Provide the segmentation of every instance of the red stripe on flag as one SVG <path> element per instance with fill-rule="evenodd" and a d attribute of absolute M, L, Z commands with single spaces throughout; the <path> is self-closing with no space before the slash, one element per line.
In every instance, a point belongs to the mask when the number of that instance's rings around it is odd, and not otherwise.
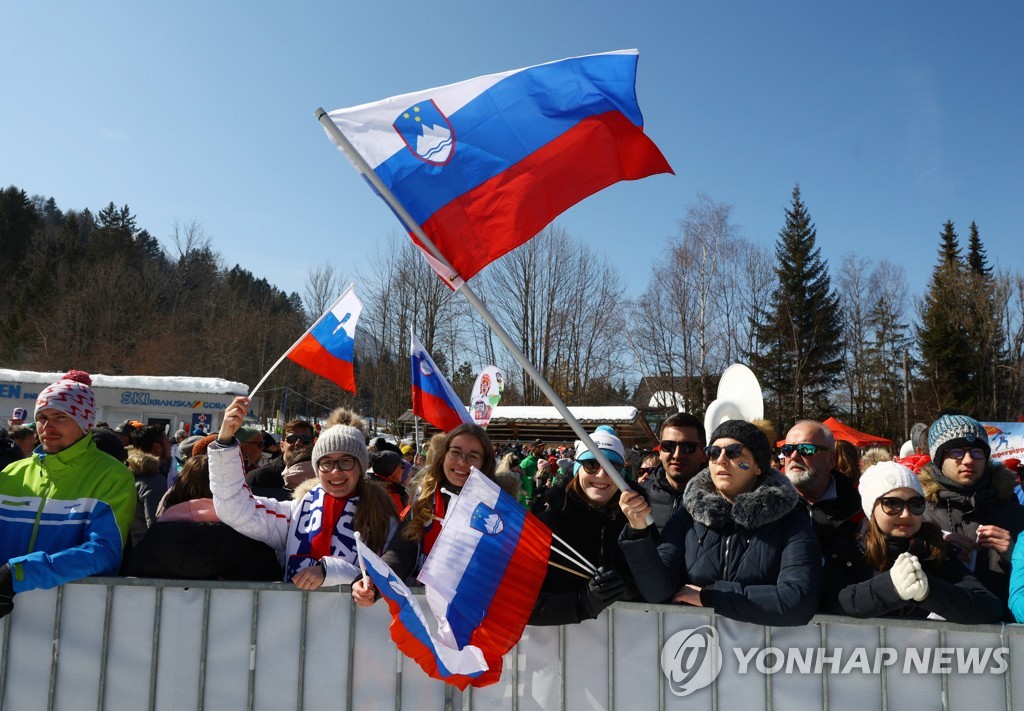
<path fill-rule="evenodd" d="M 456 411 L 443 399 L 422 390 L 414 385 L 412 389 L 412 408 L 413 414 L 422 418 L 431 424 L 446 432 L 461 425 L 464 421 Z"/>
<path fill-rule="evenodd" d="M 340 387 L 354 393 L 356 392 L 353 364 L 335 357 L 314 338 L 307 335 L 288 355 L 289 359 L 310 371 L 331 381 Z"/>
<path fill-rule="evenodd" d="M 399 618 L 401 608 L 398 602 L 385 597 L 392 617 L 392 621 L 389 628 L 391 637 L 400 651 L 418 664 L 428 676 L 456 686 L 461 690 L 474 681 L 473 677 L 459 674 L 452 674 L 446 677 L 441 674 L 434 653 L 419 639 L 408 630 Z"/>
<path fill-rule="evenodd" d="M 440 208 L 421 226 L 463 279 L 469 279 L 492 261 L 529 240 L 561 213 L 583 199 L 619 181 L 639 179 L 653 174 L 673 171 L 655 144 L 621 112 L 613 111 L 588 118 L 507 170 Z"/>
<path fill-rule="evenodd" d="M 547 570 L 552 536 L 551 530 L 531 514 L 527 513 L 516 549 L 506 569 L 505 577 L 499 584 L 486 616 L 471 636 L 469 643 L 481 649 L 489 666 L 488 670 L 469 682 L 476 687 L 482 687 L 498 682 L 502 672 L 502 656 L 518 642 L 528 621 L 539 594 Z"/>

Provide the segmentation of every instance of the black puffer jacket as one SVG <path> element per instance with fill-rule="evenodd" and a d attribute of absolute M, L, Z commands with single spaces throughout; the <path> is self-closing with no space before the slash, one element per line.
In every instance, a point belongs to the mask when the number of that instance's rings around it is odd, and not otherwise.
<path fill-rule="evenodd" d="M 1024 509 L 1014 495 L 1015 477 L 1004 468 L 988 465 L 979 482 L 969 491 L 957 491 L 949 488 L 933 462 L 920 469 L 919 476 L 927 501 L 927 506 L 923 520 L 933 523 L 945 532 L 959 532 L 973 540 L 977 539 L 978 525 L 992 525 L 1008 530 L 1011 537 L 1011 547 L 1005 555 L 991 549 L 977 549 L 972 574 L 1006 605 L 1008 601 L 1012 551 L 1012 546 L 1024 528 Z M 1007 621 L 1013 621 L 1007 610 Z"/>
<path fill-rule="evenodd" d="M 625 558 L 618 544 L 618 537 L 628 522 L 618 506 L 618 494 L 602 508 L 594 508 L 582 497 L 563 486 L 558 486 L 549 491 L 545 509 L 537 517 L 597 568 L 616 569 L 629 583 L 631 592 L 625 599 L 632 599 L 636 597 Z M 573 624 L 593 617 L 583 604 L 582 597 L 590 580 L 549 566 L 529 623 L 535 625 Z M 553 552 L 550 561 L 578 570 L 578 566 Z M 552 548 L 565 548 L 553 540 Z"/>
<path fill-rule="evenodd" d="M 798 493 L 786 477 L 773 469 L 759 479 L 756 489 L 738 496 L 732 504 L 715 490 L 709 471 L 703 470 L 686 486 L 684 505 L 669 522 L 658 541 L 648 528 L 638 532 L 627 526 L 620 541 L 640 593 L 650 602 L 666 602 L 686 583 L 701 587 L 701 602 L 725 617 L 762 625 L 795 626 L 806 624 L 817 610 L 821 591 L 822 570 L 820 549 L 805 511 L 797 508 Z"/>
<path fill-rule="evenodd" d="M 657 469 L 652 473 L 649 479 L 639 486 L 641 492 L 652 508 L 652 514 L 655 524 L 659 531 L 663 530 L 669 520 L 681 506 L 684 491 L 675 489 L 668 483 L 663 466 L 659 465 Z"/>
<path fill-rule="evenodd" d="M 883 572 L 873 568 L 864 561 L 863 555 L 857 564 L 850 566 L 826 560 L 823 605 L 829 612 L 860 618 L 885 617 L 926 618 L 932 612 L 948 621 L 963 624 L 977 624 L 997 622 L 1003 617 L 1004 605 L 989 591 L 958 561 L 947 556 L 938 561 L 925 561 L 926 552 L 923 542 L 917 539 L 887 539 L 889 565 Z M 906 601 L 900 598 L 893 585 L 889 571 L 896 558 L 901 554 L 908 551 L 918 556 L 928 580 L 928 595 L 922 602 Z"/>

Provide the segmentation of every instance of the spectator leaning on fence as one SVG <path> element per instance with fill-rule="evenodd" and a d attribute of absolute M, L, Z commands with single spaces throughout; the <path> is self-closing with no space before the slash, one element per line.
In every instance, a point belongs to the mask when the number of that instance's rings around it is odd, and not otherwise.
<path fill-rule="evenodd" d="M 771 450 L 764 433 L 748 421 L 730 420 L 715 428 L 707 452 L 710 467 L 696 475 L 686 487 L 682 505 L 658 537 L 644 521 L 651 508 L 635 491 L 621 494 L 620 504 L 629 521 L 619 540 L 640 592 L 648 602 L 680 602 L 714 609 L 715 613 L 737 620 L 765 625 L 790 626 L 806 625 L 818 608 L 822 576 L 821 553 L 808 516 L 798 505 L 799 495 L 785 476 L 770 467 Z"/>
<path fill-rule="evenodd" d="M 98 448 L 93 438 L 87 435 L 95 423 L 96 405 L 89 374 L 73 370 L 42 391 L 36 401 L 35 416 L 40 444 L 31 457 L 16 461 L 0 473 L 0 582 L 0 618 L 12 611 L 14 594 L 38 588 L 46 589 L 88 576 L 117 574 L 129 527 L 135 513 L 136 493 L 132 475 L 124 465 Z"/>
<path fill-rule="evenodd" d="M 284 578 L 302 589 L 311 590 L 324 585 L 348 584 L 359 576 L 354 534 L 357 530 L 371 549 L 381 552 L 396 529 L 393 504 L 382 488 L 366 480 L 363 476 L 369 464 L 364 434 L 351 426 L 337 425 L 324 430 L 314 445 L 312 459 L 319 478 L 318 484 L 296 501 L 281 501 L 252 495 L 244 482 L 243 459 L 235 433 L 239 430 L 249 405 L 249 398 L 236 397 L 227 410 L 217 440 L 208 448 L 210 485 L 218 518 L 240 533 L 265 543 L 284 556 Z"/>
<path fill-rule="evenodd" d="M 962 624 L 997 623 L 1004 615 L 1003 603 L 971 575 L 961 562 L 949 556 L 941 531 L 934 524 L 922 521 L 925 504 L 923 490 L 917 476 L 906 466 L 890 461 L 870 466 L 861 477 L 859 489 L 868 524 L 860 540 L 862 556 L 853 566 L 826 559 L 824 597 L 827 611 L 861 618 L 892 616 L 916 618 L 936 617 Z"/>
<path fill-rule="evenodd" d="M 419 569 L 441 530 L 443 521 L 451 495 L 460 493 L 474 467 L 489 478 L 494 479 L 496 468 L 494 449 L 485 429 L 473 424 L 462 424 L 446 433 L 435 435 L 431 441 L 430 463 L 427 469 L 418 476 L 417 487 L 406 510 L 398 533 L 391 540 L 382 558 L 401 580 L 410 580 Z M 364 577 L 352 584 L 352 597 L 359 606 L 371 606 L 379 595 L 368 578 Z"/>
<path fill-rule="evenodd" d="M 582 443 L 577 447 L 575 477 L 566 485 L 553 488 L 549 494 L 545 508 L 537 517 L 587 561 L 596 572 L 588 576 L 549 566 L 529 621 L 531 625 L 571 624 L 595 618 L 607 607 L 617 601 L 636 597 L 629 570 L 617 541 L 626 521 L 618 505 L 619 491 L 592 453 Z M 625 449 L 611 426 L 601 426 L 590 436 L 608 460 L 622 472 L 625 468 Z M 552 560 L 566 565 L 564 558 L 552 556 Z"/>

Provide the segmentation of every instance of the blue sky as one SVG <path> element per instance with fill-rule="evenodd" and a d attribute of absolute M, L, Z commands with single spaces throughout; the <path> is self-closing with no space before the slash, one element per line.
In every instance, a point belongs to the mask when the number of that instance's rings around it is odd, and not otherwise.
<path fill-rule="evenodd" d="M 0 4 L 0 55 L 4 76 L 0 114 L 0 183 L 53 197 L 64 210 L 128 204 L 142 225 L 166 243 L 175 222 L 199 221 L 229 265 L 238 263 L 287 291 L 302 291 L 309 266 L 327 261 L 350 275 L 398 224 L 334 148 L 312 115 L 319 105 L 329 110 L 490 73 L 576 55 L 633 47 L 640 49 L 638 95 L 648 131 L 678 173 L 610 187 L 563 214 L 558 223 L 618 264 L 633 296 L 640 293 L 684 211 L 701 191 L 731 206 L 744 236 L 770 246 L 778 235 L 794 184 L 799 182 L 834 275 L 844 253 L 887 258 L 906 267 L 911 291 L 921 293 L 936 259 L 940 226 L 951 218 L 963 239 L 975 219 L 992 262 L 1024 272 L 1024 41 L 1024 8 L 1008 0 L 974 3 L 909 0 L 851 3 L 796 1 L 612 3 L 606 0 L 493 3 L 208 2 L 136 3 L 95 1 L 7 2 Z"/>

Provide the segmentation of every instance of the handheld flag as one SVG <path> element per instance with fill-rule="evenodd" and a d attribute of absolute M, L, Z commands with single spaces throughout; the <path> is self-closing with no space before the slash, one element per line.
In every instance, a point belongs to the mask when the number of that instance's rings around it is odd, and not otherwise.
<path fill-rule="evenodd" d="M 464 423 L 472 423 L 469 413 L 413 332 L 411 339 L 411 352 L 412 410 L 414 414 L 426 420 L 443 431 L 448 431 Z"/>
<path fill-rule="evenodd" d="M 562 212 L 592 194 L 622 180 L 632 180 L 672 170 L 658 148 L 643 132 L 643 120 L 635 95 L 636 49 L 567 59 L 478 78 L 327 113 L 330 119 L 463 279 L 469 279 L 489 263 L 530 239 Z"/>
<path fill-rule="evenodd" d="M 352 283 L 332 305 L 271 367 L 249 393 L 251 399 L 273 372 L 286 358 L 352 392 L 356 392 L 353 368 L 355 326 L 363 306 L 356 296 Z"/>
<path fill-rule="evenodd" d="M 418 577 L 427 589 L 427 601 L 438 620 L 438 636 L 449 646 L 460 648 L 471 645 L 481 649 L 489 669 L 469 683 L 475 686 L 485 686 L 500 679 L 503 655 L 518 642 L 533 609 L 547 570 L 552 537 L 551 531 L 494 482 L 474 468 L 462 490 L 448 511 L 442 528 Z"/>
<path fill-rule="evenodd" d="M 391 637 L 402 652 L 417 662 L 428 675 L 459 687 L 463 689 L 488 668 L 480 650 L 472 646 L 456 649 L 446 646 L 431 633 L 422 610 L 409 589 L 397 576 L 388 565 L 357 538 L 357 548 L 365 567 L 365 573 L 386 601 L 392 616 Z"/>
<path fill-rule="evenodd" d="M 330 380 L 342 388 L 355 393 L 356 389 L 353 366 L 355 327 L 363 306 L 351 285 L 301 339 L 292 348 L 287 355 L 289 359 L 310 371 Z"/>

